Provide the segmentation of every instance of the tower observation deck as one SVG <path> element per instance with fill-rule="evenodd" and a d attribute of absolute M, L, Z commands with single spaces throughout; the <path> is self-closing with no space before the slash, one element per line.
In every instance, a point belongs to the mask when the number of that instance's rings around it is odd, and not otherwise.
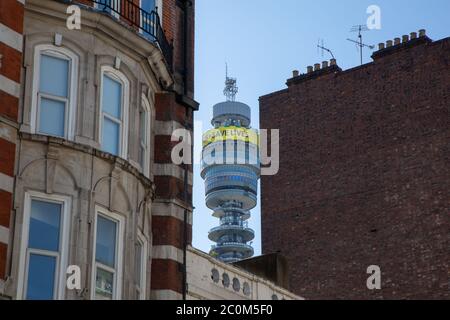
<path fill-rule="evenodd" d="M 248 105 L 235 101 L 235 97 L 238 90 L 236 86 L 236 80 L 227 76 L 224 93 L 227 98 L 226 102 L 219 103 L 214 106 L 212 124 L 214 128 L 203 134 L 202 165 L 201 175 L 205 182 L 206 206 L 213 211 L 213 216 L 220 219 L 220 225 L 210 230 L 209 239 L 217 244 L 212 247 L 210 254 L 224 262 L 230 263 L 251 257 L 254 253 L 253 247 L 248 243 L 254 239 L 254 231 L 248 227 L 248 220 L 251 216 L 249 211 L 257 205 L 258 180 L 260 176 L 259 147 L 259 136 L 258 131 L 250 127 L 251 119 L 251 111 Z"/>

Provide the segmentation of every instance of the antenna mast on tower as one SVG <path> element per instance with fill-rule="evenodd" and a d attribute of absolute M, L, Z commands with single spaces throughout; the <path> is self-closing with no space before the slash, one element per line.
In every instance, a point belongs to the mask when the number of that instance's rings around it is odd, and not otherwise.
<path fill-rule="evenodd" d="M 227 99 L 227 101 L 235 101 L 236 95 L 238 93 L 237 80 L 236 78 L 232 78 L 228 76 L 228 67 L 226 63 L 226 73 L 225 88 L 223 92 Z"/>

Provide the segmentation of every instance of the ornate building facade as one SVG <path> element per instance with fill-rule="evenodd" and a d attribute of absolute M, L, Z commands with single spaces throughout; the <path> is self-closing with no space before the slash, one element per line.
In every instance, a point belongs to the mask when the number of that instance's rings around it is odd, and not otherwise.
<path fill-rule="evenodd" d="M 191 241 L 192 219 L 192 166 L 177 166 L 171 161 L 172 131 L 181 128 L 193 131 L 193 111 L 198 110 L 198 103 L 194 101 L 193 69 L 194 53 L 194 1 L 168 0 L 82 0 L 78 1 L 30 0 L 3 0 L 0 4 L 0 248 L 0 296 L 12 299 L 181 299 L 185 294 L 186 272 L 186 249 Z M 65 285 L 69 266 L 79 267 L 81 272 L 81 287 L 71 291 Z M 79 28 L 69 28 L 68 18 L 80 13 Z"/>

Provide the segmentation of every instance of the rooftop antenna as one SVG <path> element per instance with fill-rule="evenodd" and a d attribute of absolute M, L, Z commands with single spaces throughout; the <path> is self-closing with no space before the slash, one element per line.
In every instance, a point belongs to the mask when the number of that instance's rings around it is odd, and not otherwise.
<path fill-rule="evenodd" d="M 332 51 L 324 46 L 324 42 L 323 39 L 319 39 L 317 47 L 319 51 L 320 48 L 321 50 L 322 58 L 324 55 L 324 51 L 328 52 L 331 55 L 332 59 L 336 59 L 335 58 L 332 52 Z"/>
<path fill-rule="evenodd" d="M 237 79 L 236 78 L 232 78 L 228 76 L 228 66 L 226 63 L 226 74 L 225 87 L 224 92 L 223 92 L 227 99 L 227 101 L 235 101 L 236 95 L 238 91 L 237 83 Z"/>
<path fill-rule="evenodd" d="M 366 47 L 372 50 L 376 47 L 374 46 L 363 43 L 363 39 L 362 32 L 370 31 L 367 27 L 366 25 L 357 25 L 352 27 L 350 31 L 353 32 L 358 32 L 358 40 L 348 39 L 347 40 L 356 44 L 359 49 L 360 53 L 361 66 L 363 63 L 363 49 Z"/>

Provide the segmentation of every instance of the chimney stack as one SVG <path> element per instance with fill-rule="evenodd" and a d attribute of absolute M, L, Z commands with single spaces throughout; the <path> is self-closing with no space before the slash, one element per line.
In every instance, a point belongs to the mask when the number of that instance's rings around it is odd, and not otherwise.
<path fill-rule="evenodd" d="M 397 38 L 394 39 L 394 45 L 397 45 L 401 43 L 401 39 L 397 37 Z"/>
<path fill-rule="evenodd" d="M 411 40 L 418 38 L 417 37 L 417 33 L 415 32 L 411 32 L 410 35 Z"/>
<path fill-rule="evenodd" d="M 328 61 L 323 61 L 322 64 L 322 68 L 327 68 L 328 66 Z"/>
<path fill-rule="evenodd" d="M 313 66 L 308 66 L 307 69 L 307 73 L 312 73 L 313 71 Z"/>
<path fill-rule="evenodd" d="M 299 75 L 299 71 L 297 70 L 293 70 L 293 77 L 298 77 Z"/>
<path fill-rule="evenodd" d="M 317 71 L 321 69 L 321 67 L 320 63 L 316 63 L 315 65 L 314 63 L 314 71 Z"/>
<path fill-rule="evenodd" d="M 381 50 L 385 49 L 385 43 L 379 43 L 378 45 L 378 49 Z"/>
<path fill-rule="evenodd" d="M 402 37 L 402 41 L 403 43 L 407 43 L 409 40 L 409 36 L 407 35 L 403 35 Z"/>
<path fill-rule="evenodd" d="M 421 29 L 420 31 L 419 29 L 419 37 L 425 37 L 426 35 L 426 30 L 425 29 Z"/>

